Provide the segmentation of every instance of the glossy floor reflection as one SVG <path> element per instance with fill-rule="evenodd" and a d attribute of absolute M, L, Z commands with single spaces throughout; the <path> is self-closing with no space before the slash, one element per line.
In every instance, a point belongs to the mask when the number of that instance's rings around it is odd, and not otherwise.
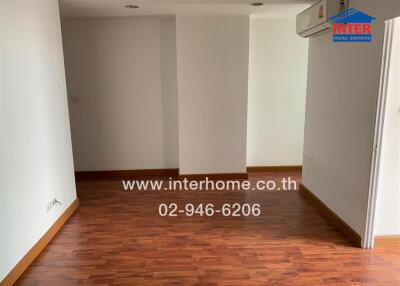
<path fill-rule="evenodd" d="M 400 247 L 378 248 L 372 250 L 362 250 L 352 245 L 328 220 L 323 217 L 296 191 L 266 192 L 218 191 L 212 192 L 148 192 L 140 191 L 124 192 L 120 181 L 87 181 L 78 183 L 78 194 L 82 205 L 51 243 L 19 280 L 17 285 L 274 285 L 391 285 L 400 285 Z M 160 217 L 158 213 L 159 203 L 178 203 L 178 205 L 208 203 L 220 206 L 225 203 L 260 203 L 261 217 L 225 217 L 218 215 L 211 217 L 194 216 Z M 290 175 L 300 181 L 300 173 L 256 173 L 249 176 L 252 182 L 258 179 L 273 179 L 279 181 L 282 176 Z"/>

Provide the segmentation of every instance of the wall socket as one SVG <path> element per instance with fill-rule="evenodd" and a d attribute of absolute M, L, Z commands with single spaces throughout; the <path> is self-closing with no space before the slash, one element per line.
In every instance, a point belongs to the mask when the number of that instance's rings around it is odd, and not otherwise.
<path fill-rule="evenodd" d="M 53 200 L 49 202 L 46 206 L 46 213 L 48 213 L 52 210 L 54 206 L 59 205 L 63 206 L 62 205 L 61 202 L 59 202 L 55 197 Z"/>

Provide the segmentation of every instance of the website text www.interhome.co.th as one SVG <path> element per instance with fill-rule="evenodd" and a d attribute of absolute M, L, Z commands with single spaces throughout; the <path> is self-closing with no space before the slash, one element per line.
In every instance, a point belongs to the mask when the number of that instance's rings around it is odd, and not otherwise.
<path fill-rule="evenodd" d="M 253 181 L 245 180 L 211 180 L 207 177 L 202 180 L 191 180 L 186 178 L 178 180 L 171 178 L 167 180 L 122 180 L 123 191 L 172 191 L 176 190 L 193 191 L 213 191 L 215 190 L 220 191 L 224 190 L 229 191 L 235 191 L 239 190 L 246 191 L 285 191 L 296 190 L 298 189 L 297 182 L 291 177 L 283 177 L 280 181 L 270 180 L 257 180 Z"/>

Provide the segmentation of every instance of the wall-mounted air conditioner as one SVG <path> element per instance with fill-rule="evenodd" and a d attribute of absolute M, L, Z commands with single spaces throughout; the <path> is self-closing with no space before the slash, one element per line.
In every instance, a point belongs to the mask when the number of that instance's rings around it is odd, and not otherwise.
<path fill-rule="evenodd" d="M 297 33 L 302 37 L 309 37 L 318 33 L 325 30 L 329 29 L 331 25 L 329 21 L 329 18 L 339 13 L 341 9 L 341 5 L 345 5 L 343 0 L 339 0 L 335 1 L 331 0 L 321 0 L 316 3 L 309 8 L 297 15 Z"/>

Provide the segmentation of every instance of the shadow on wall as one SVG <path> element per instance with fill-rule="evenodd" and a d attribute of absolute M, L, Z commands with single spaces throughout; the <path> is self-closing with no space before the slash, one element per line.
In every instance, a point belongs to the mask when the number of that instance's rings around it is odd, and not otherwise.
<path fill-rule="evenodd" d="M 176 168 L 178 164 L 178 138 L 176 53 L 175 18 L 153 18 L 121 19 L 63 19 L 62 25 L 66 71 L 70 104 L 70 112 L 74 157 L 76 171 L 113 170 L 159 168 Z"/>

